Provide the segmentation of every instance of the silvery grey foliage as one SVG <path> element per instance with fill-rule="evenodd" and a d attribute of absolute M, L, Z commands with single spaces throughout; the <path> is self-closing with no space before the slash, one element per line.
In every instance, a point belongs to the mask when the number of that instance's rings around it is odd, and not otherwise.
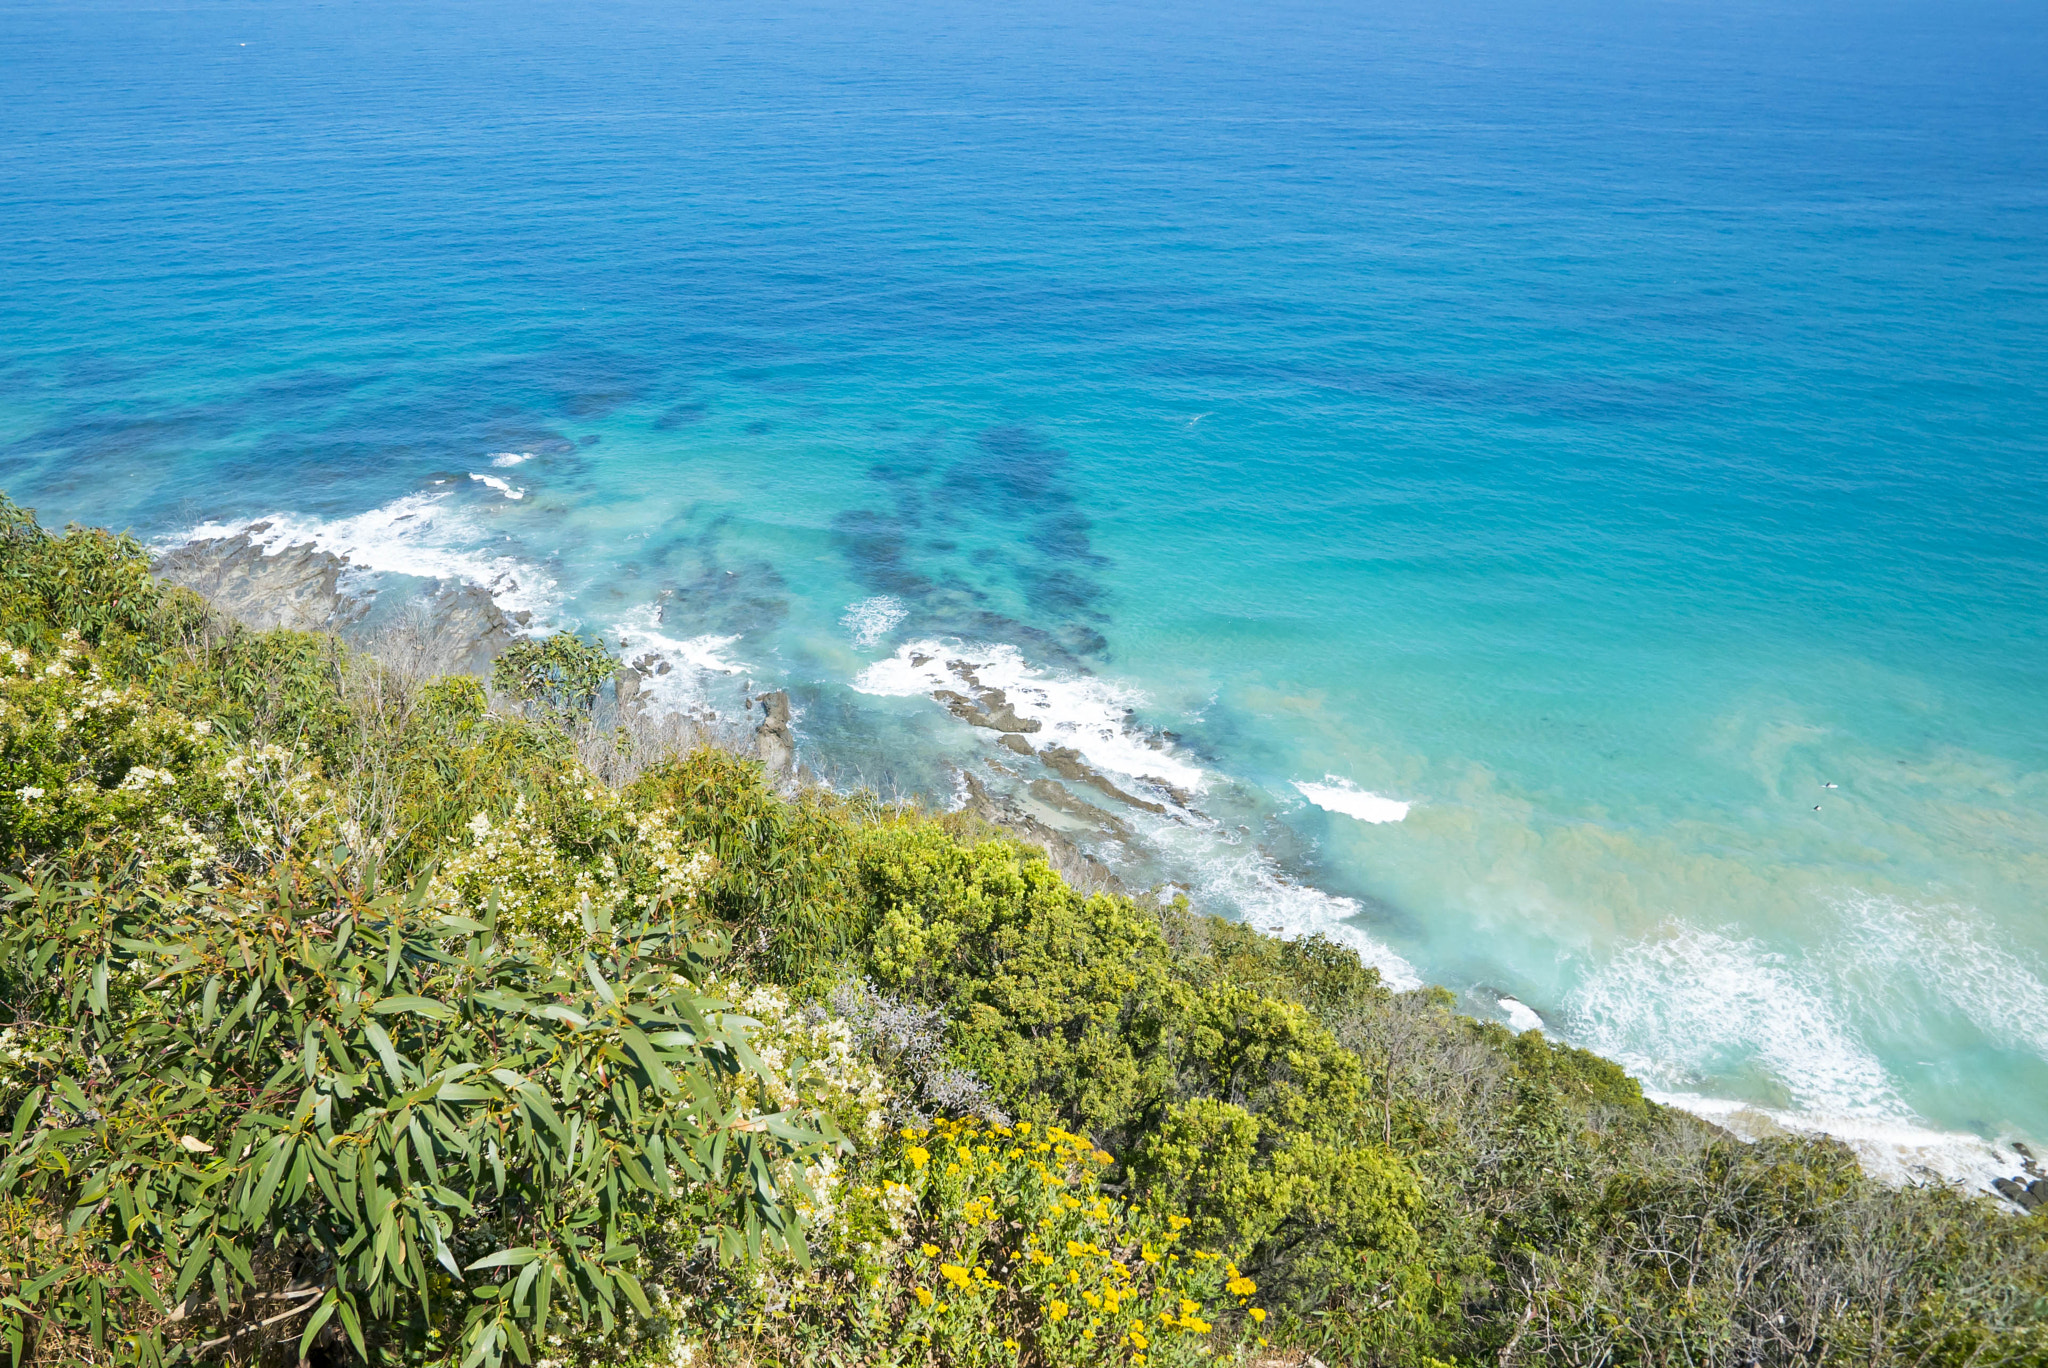
<path fill-rule="evenodd" d="M 1007 1124 L 1010 1117 L 993 1103 L 986 1084 L 971 1071 L 949 1061 L 944 1047 L 946 1019 L 942 1009 L 924 1007 L 880 993 L 870 980 L 844 982 L 831 993 L 828 1009 L 849 1024 L 861 1048 L 904 1089 L 890 1105 L 891 1124 L 923 1125 L 936 1116 L 974 1117 L 991 1124 Z"/>

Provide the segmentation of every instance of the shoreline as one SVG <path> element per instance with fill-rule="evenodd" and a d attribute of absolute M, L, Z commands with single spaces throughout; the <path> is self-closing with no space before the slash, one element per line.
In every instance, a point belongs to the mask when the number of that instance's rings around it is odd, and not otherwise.
<path fill-rule="evenodd" d="M 1172 756 L 1160 739 L 1120 727 L 1089 750 L 1109 750 L 1111 764 L 1047 733 L 1042 707 L 1032 707 L 1031 668 L 994 650 L 967 652 L 921 641 L 868 668 L 854 687 L 865 694 L 927 696 L 968 729 L 989 733 L 999 754 L 984 755 L 988 776 L 949 764 L 956 788 L 952 810 L 1043 850 L 1053 868 L 1081 891 L 1140 894 L 1089 848 L 1093 843 L 1140 843 L 1137 822 L 1209 822 L 1197 803 L 1201 772 Z M 203 526 L 182 541 L 153 547 L 153 569 L 159 577 L 198 592 L 224 614 L 254 629 L 329 632 L 408 673 L 488 675 L 491 663 L 509 644 L 544 627 L 533 609 L 505 609 L 491 588 L 461 574 L 423 575 L 366 567 L 273 519 L 233 527 Z M 1802 1115 L 1749 1102 L 1645 1087 L 1645 1096 L 1750 1142 L 1784 1134 L 1823 1135 L 1847 1144 L 1869 1174 L 1891 1184 L 1948 1181 L 2018 1204 L 1992 1184 L 2042 1176 L 2024 1139 L 1941 1131 L 1900 1120 Z M 818 779 L 800 754 L 789 693 L 781 689 L 743 692 L 744 719 L 730 718 L 700 703 L 684 709 L 660 699 L 663 677 L 694 665 L 652 646 L 626 653 L 615 679 L 615 707 L 630 717 L 680 714 L 703 735 L 760 760 L 772 789 L 787 795 Z M 1397 958 L 1382 975 L 1396 990 L 1422 986 L 1423 979 Z M 1510 1030 L 1529 1025 L 1562 1042 L 1535 1013 L 1502 1005 Z M 1400 819 L 1407 805 L 1364 794 L 1375 802 L 1369 820 Z M 1278 929 L 1283 938 L 1336 929 L 1312 926 Z M 1105 768 L 1132 775 L 1140 765 L 1159 770 L 1119 783 Z M 969 660 L 971 654 L 996 656 L 992 664 Z"/>

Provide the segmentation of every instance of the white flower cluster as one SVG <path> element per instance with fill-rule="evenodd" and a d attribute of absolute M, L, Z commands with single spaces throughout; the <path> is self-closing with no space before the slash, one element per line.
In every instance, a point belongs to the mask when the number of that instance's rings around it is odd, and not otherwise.
<path fill-rule="evenodd" d="M 146 765 L 134 765 L 118 786 L 119 791 L 136 792 L 146 791 L 151 785 L 174 785 L 177 777 L 169 771 L 150 767 Z"/>
<path fill-rule="evenodd" d="M 470 845 L 447 861 L 436 876 L 437 890 L 475 915 L 495 896 L 501 922 L 508 930 L 533 934 L 559 947 L 579 942 L 598 924 L 599 915 L 614 920 L 631 910 L 691 910 L 714 865 L 707 853 L 685 849 L 671 812 L 625 813 L 625 820 L 640 837 L 631 854 L 644 860 L 653 885 L 622 872 L 615 857 L 604 853 L 587 867 L 565 854 L 543 823 L 530 812 L 522 796 L 507 817 L 496 822 L 480 811 L 469 821 Z"/>
<path fill-rule="evenodd" d="M 671 809 L 660 808 L 642 813 L 627 813 L 626 818 L 639 836 L 638 852 L 647 862 L 656 879 L 655 893 L 634 895 L 638 906 L 662 905 L 672 910 L 685 910 L 694 905 L 696 896 L 711 874 L 714 863 L 707 851 L 684 851 L 676 816 Z"/>
<path fill-rule="evenodd" d="M 208 725 L 155 705 L 144 690 L 108 683 L 97 660 L 75 634 L 67 634 L 55 654 L 41 660 L 17 646 L 0 646 L 0 752 L 11 775 L 0 800 L 11 799 L 19 816 L 60 831 L 63 824 L 104 824 L 102 829 L 140 831 L 164 822 L 189 824 L 189 812 L 171 816 L 187 803 L 180 776 L 207 773 Z M 159 864 L 186 848 L 138 839 L 136 849 L 147 863 Z"/>

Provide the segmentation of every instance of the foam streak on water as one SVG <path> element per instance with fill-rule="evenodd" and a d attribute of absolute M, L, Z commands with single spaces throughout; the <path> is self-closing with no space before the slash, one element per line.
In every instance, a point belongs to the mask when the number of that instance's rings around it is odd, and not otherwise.
<path fill-rule="evenodd" d="M 1326 775 L 1322 783 L 1295 781 L 1293 786 L 1306 798 L 1320 808 L 1372 824 L 1399 822 L 1407 817 L 1413 804 L 1362 790 L 1349 780 L 1333 775 Z"/>
<path fill-rule="evenodd" d="M 1202 768 L 1174 753 L 1170 746 L 1132 725 L 1131 714 L 1146 698 L 1141 690 L 1092 676 L 1059 673 L 1030 665 L 1016 646 L 922 640 L 900 647 L 892 657 L 863 669 L 853 686 L 861 692 L 882 696 L 909 696 L 961 690 L 964 682 L 954 663 L 963 664 L 983 687 L 1002 690 L 1020 717 L 1040 722 L 1043 731 L 1031 735 L 1034 743 L 1064 745 L 1078 751 L 1093 768 L 1129 779 L 1156 779 L 1191 793 L 1201 793 L 1209 780 Z"/>
<path fill-rule="evenodd" d="M 518 558 L 483 550 L 491 534 L 446 491 L 430 490 L 410 494 L 353 516 L 325 519 L 284 511 L 239 523 L 206 522 L 161 539 L 160 546 L 244 535 L 271 555 L 290 546 L 307 545 L 344 558 L 358 571 L 462 582 L 483 589 L 506 612 L 526 611 L 542 618 L 559 607 L 556 582 L 538 567 Z"/>

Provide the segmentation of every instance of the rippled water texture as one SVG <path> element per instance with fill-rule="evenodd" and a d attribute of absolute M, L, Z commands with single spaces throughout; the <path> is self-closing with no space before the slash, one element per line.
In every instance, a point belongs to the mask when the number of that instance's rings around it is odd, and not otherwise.
<path fill-rule="evenodd" d="M 156 540 L 260 517 L 388 573 L 471 578 L 512 606 L 665 657 L 661 704 L 730 709 L 749 686 L 790 688 L 803 758 L 832 780 L 953 801 L 955 772 L 1096 810 L 1097 849 L 1140 886 L 1171 880 L 1213 911 L 1349 937 L 1397 979 L 1446 982 L 1474 1009 L 1614 1053 L 1662 1093 L 1924 1146 L 1946 1134 L 2048 1137 L 2048 663 L 2043 435 L 2048 429 L 2048 11 L 2025 4 L 1424 3 L 1231 6 L 593 3 L 0 6 L 0 484 L 49 518 L 113 522 Z M 932 700 L 957 660 L 1074 760 L 1022 755 Z"/>

